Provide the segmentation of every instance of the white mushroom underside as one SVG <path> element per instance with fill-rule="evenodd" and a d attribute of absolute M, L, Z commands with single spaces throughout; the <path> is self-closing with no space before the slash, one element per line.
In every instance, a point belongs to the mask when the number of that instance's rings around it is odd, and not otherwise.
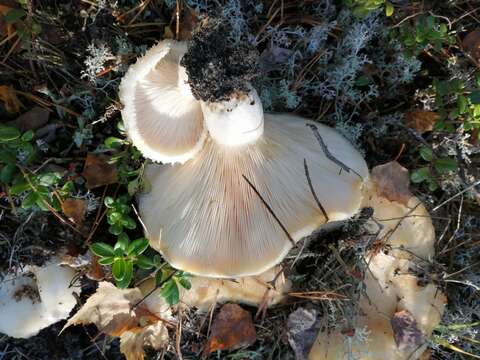
<path fill-rule="evenodd" d="M 152 191 L 139 197 L 141 216 L 146 227 L 151 246 L 160 251 L 173 266 L 199 275 L 219 277 L 235 277 L 259 274 L 282 260 L 292 245 L 287 236 L 259 198 L 241 175 L 246 176 L 255 186 L 296 242 L 323 224 L 325 220 L 310 191 L 304 169 L 304 158 L 307 163 L 315 191 L 331 220 L 341 220 L 349 217 L 357 211 L 360 205 L 363 180 L 368 174 L 367 166 L 361 156 L 348 141 L 332 129 L 298 117 L 278 114 L 265 116 L 265 133 L 256 143 L 238 147 L 225 147 L 209 139 L 198 156 L 179 167 L 152 165 L 147 168 L 146 176 L 151 185 Z M 312 131 L 306 124 L 316 124 L 329 152 L 360 175 L 342 170 L 339 165 L 327 158 Z"/>
<path fill-rule="evenodd" d="M 186 76 L 179 64 L 180 59 L 186 51 L 186 44 L 172 41 L 163 41 L 147 52 L 145 56 L 132 65 L 121 83 L 119 96 L 123 104 L 122 117 L 129 136 L 145 157 L 166 163 L 183 163 L 194 156 L 201 149 L 207 133 L 204 127 L 200 104 L 191 94 L 188 84 L 185 84 Z"/>

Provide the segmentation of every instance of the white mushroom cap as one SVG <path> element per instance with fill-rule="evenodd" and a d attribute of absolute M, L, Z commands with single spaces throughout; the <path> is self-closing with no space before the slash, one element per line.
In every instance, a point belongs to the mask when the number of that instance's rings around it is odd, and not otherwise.
<path fill-rule="evenodd" d="M 207 134 L 203 121 L 200 103 L 194 98 L 187 83 L 188 79 L 185 70 L 179 63 L 186 50 L 186 43 L 169 40 L 165 40 L 148 50 L 146 54 L 130 67 L 121 83 L 119 96 L 124 106 L 122 116 L 126 130 L 133 143 L 147 158 L 165 163 L 183 163 L 191 158 L 201 149 Z"/>
<path fill-rule="evenodd" d="M 407 206 L 395 201 L 391 201 L 378 194 L 375 184 L 369 182 L 364 188 L 365 195 L 363 205 L 374 208 L 374 219 L 384 227 L 376 238 L 391 246 L 388 254 L 381 251 L 369 255 L 364 261 L 369 267 L 365 272 L 365 295 L 360 298 L 360 305 L 363 315 L 359 316 L 355 324 L 356 330 L 365 328 L 370 332 L 366 342 L 354 342 L 350 336 L 339 331 L 330 332 L 324 329 L 319 333 L 309 355 L 309 360 L 330 360 L 344 358 L 350 353 L 356 358 L 364 360 L 377 360 L 390 359 L 395 360 L 418 359 L 427 348 L 427 341 L 413 348 L 400 346 L 396 343 L 392 327 L 391 320 L 398 311 L 407 310 L 415 320 L 417 328 L 425 338 L 430 337 L 434 327 L 439 323 L 444 310 L 446 298 L 433 283 L 420 287 L 418 277 L 411 272 L 418 260 L 432 258 L 434 251 L 434 229 L 428 212 L 416 197 L 411 197 Z"/>
<path fill-rule="evenodd" d="M 206 311 L 210 309 L 212 305 L 230 302 L 235 302 L 255 306 L 259 306 L 263 304 L 270 306 L 277 304 L 284 299 L 291 286 L 291 282 L 285 277 L 280 266 L 268 270 L 260 275 L 256 276 L 233 279 L 218 279 L 194 276 L 190 279 L 192 287 L 188 290 L 180 288 L 180 303 L 188 307 L 193 307 L 197 308 L 201 311 Z M 160 290 L 158 289 L 144 300 L 146 306 L 152 313 L 159 313 L 163 312 L 166 305 L 164 300 L 160 295 Z M 139 287 L 144 294 L 150 293 L 156 284 L 152 279 L 143 283 Z"/>
<path fill-rule="evenodd" d="M 76 272 L 72 268 L 58 266 L 58 259 L 53 259 L 41 267 L 35 266 L 25 266 L 18 274 L 7 274 L 0 283 L 0 332 L 16 338 L 26 338 L 36 335 L 40 330 L 68 317 L 70 312 L 76 304 L 76 300 L 72 293 L 74 289 L 69 286 Z"/>
<path fill-rule="evenodd" d="M 152 165 L 146 169 L 146 178 L 152 186 L 152 191 L 139 197 L 140 214 L 146 227 L 151 246 L 161 252 L 172 266 L 199 275 L 217 277 L 237 277 L 258 274 L 270 268 L 282 260 L 292 246 L 292 242 L 244 177 L 250 181 L 273 211 L 295 242 L 310 234 L 326 221 L 310 190 L 304 168 L 305 158 L 315 191 L 328 216 L 330 221 L 346 219 L 356 213 L 362 200 L 361 188 L 369 171 L 360 153 L 335 130 L 295 116 L 279 115 L 265 115 L 265 133 L 256 142 L 241 146 L 227 146 L 209 138 L 201 152 L 193 159 L 181 166 L 171 167 Z M 311 128 L 307 125 L 316 126 L 329 152 L 336 158 L 336 162 L 327 156 Z"/>

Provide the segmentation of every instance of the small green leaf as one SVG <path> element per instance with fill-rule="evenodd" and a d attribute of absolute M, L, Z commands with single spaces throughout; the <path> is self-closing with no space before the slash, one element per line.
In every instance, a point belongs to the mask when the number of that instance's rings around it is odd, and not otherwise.
<path fill-rule="evenodd" d="M 116 137 L 107 137 L 109 138 L 105 139 L 105 145 L 107 148 L 114 149 L 120 149 L 123 144 L 124 142 L 125 141 Z"/>
<path fill-rule="evenodd" d="M 178 303 L 179 301 L 179 291 L 178 286 L 175 280 L 171 279 L 163 285 L 161 289 L 160 294 L 166 301 L 169 305 L 174 305 Z"/>
<path fill-rule="evenodd" d="M 116 258 L 113 264 L 112 269 L 112 273 L 115 279 L 115 280 L 120 281 L 125 278 L 126 272 L 126 262 L 124 258 Z"/>
<path fill-rule="evenodd" d="M 23 200 L 21 206 L 24 209 L 28 209 L 35 205 L 37 202 L 39 198 L 39 195 L 36 193 L 34 192 L 30 192 Z"/>
<path fill-rule="evenodd" d="M 123 226 L 120 224 L 114 224 L 109 227 L 109 232 L 114 235 L 120 235 L 123 231 Z"/>
<path fill-rule="evenodd" d="M 431 177 L 430 175 L 430 171 L 428 167 L 422 167 L 424 168 L 420 168 L 412 172 L 411 177 L 411 181 L 415 183 L 420 183 Z"/>
<path fill-rule="evenodd" d="M 370 82 L 370 78 L 368 76 L 362 75 L 355 80 L 355 85 L 361 87 L 367 86 Z"/>
<path fill-rule="evenodd" d="M 420 155 L 424 160 L 429 162 L 433 160 L 434 156 L 434 155 L 431 149 L 427 147 L 421 147 L 419 153 L 420 151 Z"/>
<path fill-rule="evenodd" d="M 115 201 L 112 197 L 106 196 L 108 197 L 105 197 L 104 203 L 107 208 L 112 208 L 114 206 L 115 202 Z"/>
<path fill-rule="evenodd" d="M 118 280 L 116 281 L 117 287 L 122 288 L 127 288 L 129 285 L 133 277 L 133 263 L 130 261 L 126 261 L 125 275 L 123 279 L 122 280 Z"/>
<path fill-rule="evenodd" d="M 438 187 L 437 183 L 434 181 L 432 180 L 428 182 L 428 187 L 429 191 L 435 191 Z"/>
<path fill-rule="evenodd" d="M 22 141 L 23 141 L 27 142 L 32 140 L 34 136 L 34 132 L 31 130 L 30 130 L 26 132 L 21 136 Z"/>
<path fill-rule="evenodd" d="M 139 255 L 137 258 L 136 263 L 136 265 L 142 269 L 148 270 L 153 268 L 155 265 L 152 259 L 149 258 L 143 255 Z"/>
<path fill-rule="evenodd" d="M 191 282 L 186 278 L 183 277 L 178 279 L 179 284 L 184 288 L 188 290 L 190 290 L 192 285 L 191 286 Z"/>
<path fill-rule="evenodd" d="M 0 143 L 4 143 L 13 141 L 19 138 L 20 138 L 21 134 L 19 130 L 13 127 L 8 126 L 0 125 Z"/>
<path fill-rule="evenodd" d="M 129 255 L 133 255 L 137 256 L 141 254 L 148 248 L 149 244 L 148 239 L 144 238 L 140 238 L 135 240 L 128 246 L 127 253 Z"/>
<path fill-rule="evenodd" d="M 138 192 L 139 188 L 139 183 L 138 178 L 129 182 L 127 188 L 129 195 L 133 196 L 134 194 Z"/>
<path fill-rule="evenodd" d="M 153 259 L 154 263 L 157 268 L 161 266 L 163 262 L 161 256 L 159 255 L 155 255 Z"/>
<path fill-rule="evenodd" d="M 394 8 L 392 4 L 391 3 L 387 1 L 385 5 L 385 12 L 387 17 L 391 17 L 392 16 L 394 12 Z"/>
<path fill-rule="evenodd" d="M 118 235 L 118 239 L 114 247 L 114 249 L 118 248 L 122 250 L 122 251 L 126 253 L 129 243 L 130 242 L 129 239 L 128 235 L 124 232 L 122 232 L 122 233 Z"/>
<path fill-rule="evenodd" d="M 12 185 L 12 186 L 10 189 L 11 194 L 13 195 L 17 195 L 21 193 L 30 189 L 30 184 L 24 179 L 23 179 Z"/>
<path fill-rule="evenodd" d="M 40 174 L 37 178 L 38 183 L 43 186 L 50 186 L 54 185 L 61 179 L 61 175 L 59 173 L 51 172 L 47 172 L 49 173 Z"/>
<path fill-rule="evenodd" d="M 470 100 L 472 104 L 480 104 L 480 90 L 475 90 L 477 91 L 473 91 L 469 96 Z"/>
<path fill-rule="evenodd" d="M 99 265 L 100 264 L 106 266 L 106 265 L 110 265 L 114 263 L 115 259 L 114 257 L 105 257 L 98 260 Z"/>
<path fill-rule="evenodd" d="M 126 228 L 131 230 L 136 228 L 136 222 L 132 217 L 128 216 L 124 216 L 122 219 L 122 223 Z"/>
<path fill-rule="evenodd" d="M 1 170 L 0 171 L 0 182 L 3 183 L 9 183 L 12 181 L 17 168 L 14 164 L 8 164 L 4 166 L 3 166 Z"/>
<path fill-rule="evenodd" d="M 112 225 L 118 223 L 122 218 L 122 214 L 118 212 L 112 211 L 114 212 L 109 212 L 109 214 L 107 216 L 108 223 Z"/>
<path fill-rule="evenodd" d="M 456 160 L 449 158 L 440 158 L 434 161 L 434 166 L 437 171 L 441 174 L 445 174 L 452 171 L 456 171 L 458 169 L 458 165 Z"/>
<path fill-rule="evenodd" d="M 26 12 L 22 9 L 12 9 L 6 13 L 3 17 L 4 20 L 8 23 L 14 23 L 26 16 Z"/>
<path fill-rule="evenodd" d="M 96 255 L 100 257 L 112 257 L 115 255 L 113 247 L 108 244 L 101 242 L 95 242 L 97 243 L 93 243 L 90 247 L 90 250 Z"/>

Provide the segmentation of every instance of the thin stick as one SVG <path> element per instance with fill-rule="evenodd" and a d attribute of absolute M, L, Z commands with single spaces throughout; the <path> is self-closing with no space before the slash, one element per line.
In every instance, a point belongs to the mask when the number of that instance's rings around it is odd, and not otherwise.
<path fill-rule="evenodd" d="M 473 184 L 469 186 L 460 192 L 454 195 L 440 204 L 441 205 L 436 206 L 432 211 L 433 212 L 437 210 L 452 200 L 466 192 L 467 192 L 472 189 L 479 185 L 480 185 L 480 181 L 478 181 Z"/>
<path fill-rule="evenodd" d="M 294 246 L 295 246 L 295 242 L 291 236 L 288 231 L 282 223 L 278 218 L 272 209 L 259 192 L 246 176 L 242 174 L 242 176 L 249 185 L 257 195 L 260 199 L 266 208 L 272 216 L 277 222 L 286 235 L 289 240 L 292 244 Z"/>
<path fill-rule="evenodd" d="M 135 310 L 138 305 L 140 304 L 148 297 L 159 288 L 160 288 L 168 281 L 178 272 L 178 270 L 174 270 L 171 274 L 157 285 L 145 295 L 145 296 L 132 306 L 132 310 Z"/>
<path fill-rule="evenodd" d="M 323 214 L 325 218 L 325 222 L 326 224 L 329 220 L 328 214 L 318 198 L 315 191 L 310 177 L 306 159 L 304 157 L 304 167 L 305 173 L 309 187 L 314 198 L 318 206 Z"/>
<path fill-rule="evenodd" d="M 331 153 L 325 143 L 318 130 L 317 126 L 316 126 L 312 124 L 306 124 L 306 126 L 310 128 L 314 134 L 318 141 L 322 149 L 322 150 L 327 158 L 336 164 L 343 170 L 349 173 L 350 173 L 350 171 L 357 175 L 360 179 L 364 179 L 363 178 L 359 173 L 352 169 L 342 162 L 335 157 Z"/>

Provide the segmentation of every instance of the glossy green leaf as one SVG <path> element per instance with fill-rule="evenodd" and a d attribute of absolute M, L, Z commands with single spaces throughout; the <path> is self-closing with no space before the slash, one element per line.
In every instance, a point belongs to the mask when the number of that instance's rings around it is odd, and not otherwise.
<path fill-rule="evenodd" d="M 420 151 L 420 155 L 424 160 L 429 162 L 433 160 L 434 156 L 433 152 L 430 148 L 426 147 L 421 147 L 419 153 Z"/>
<path fill-rule="evenodd" d="M 143 255 L 139 255 L 137 258 L 136 263 L 136 265 L 140 268 L 147 270 L 151 269 L 155 267 L 155 264 L 152 259 L 148 257 Z"/>
<path fill-rule="evenodd" d="M 116 137 L 107 137 L 109 138 L 105 139 L 105 145 L 107 148 L 114 149 L 118 149 L 122 146 L 124 141 L 123 140 Z"/>
<path fill-rule="evenodd" d="M 469 96 L 470 100 L 472 103 L 473 104 L 480 104 L 480 90 L 475 90 L 477 91 L 473 91 Z"/>
<path fill-rule="evenodd" d="M 20 138 L 21 134 L 19 130 L 13 127 L 2 125 L 0 125 L 0 143 L 4 143 L 13 141 L 19 138 Z"/>
<path fill-rule="evenodd" d="M 144 238 L 140 238 L 135 240 L 128 246 L 127 253 L 129 255 L 133 255 L 137 256 L 141 254 L 148 248 L 149 244 L 148 239 Z"/>
<path fill-rule="evenodd" d="M 178 286 L 175 280 L 171 279 L 171 280 L 167 281 L 162 287 L 160 291 L 160 295 L 164 298 L 169 305 L 174 305 L 178 303 L 179 301 L 179 291 Z"/>
<path fill-rule="evenodd" d="M 3 166 L 0 171 L 0 182 L 5 184 L 9 183 L 13 180 L 14 176 L 17 171 L 17 167 L 13 164 L 8 164 L 4 166 Z"/>
<path fill-rule="evenodd" d="M 108 244 L 101 242 L 95 242 L 97 243 L 93 243 L 90 247 L 90 250 L 96 255 L 100 257 L 112 257 L 115 255 L 113 247 Z"/>
<path fill-rule="evenodd" d="M 179 284 L 184 288 L 188 290 L 190 290 L 192 285 L 191 286 L 191 282 L 186 278 L 184 277 L 178 279 Z"/>
<path fill-rule="evenodd" d="M 22 140 L 27 142 L 32 140 L 34 136 L 34 132 L 32 130 L 28 130 L 30 131 L 25 132 L 21 137 Z"/>
<path fill-rule="evenodd" d="M 114 249 L 118 248 L 125 252 L 126 252 L 130 241 L 128 235 L 124 232 L 122 232 L 122 233 L 118 235 L 118 239 L 116 243 Z"/>
<path fill-rule="evenodd" d="M 122 233 L 123 231 L 123 226 L 119 224 L 114 224 L 109 227 L 109 232 L 113 234 L 114 235 L 118 235 Z"/>
<path fill-rule="evenodd" d="M 126 262 L 124 258 L 116 258 L 113 264 L 112 269 L 112 275 L 114 276 L 115 280 L 120 281 L 125 278 L 126 272 Z"/>
<path fill-rule="evenodd" d="M 106 266 L 106 265 L 110 265 L 114 263 L 115 259 L 114 257 L 103 257 L 105 258 L 100 258 L 98 261 L 99 264 Z"/>
<path fill-rule="evenodd" d="M 391 17 L 392 16 L 394 12 L 394 8 L 392 4 L 391 3 L 387 1 L 385 4 L 385 13 L 387 17 Z"/>

